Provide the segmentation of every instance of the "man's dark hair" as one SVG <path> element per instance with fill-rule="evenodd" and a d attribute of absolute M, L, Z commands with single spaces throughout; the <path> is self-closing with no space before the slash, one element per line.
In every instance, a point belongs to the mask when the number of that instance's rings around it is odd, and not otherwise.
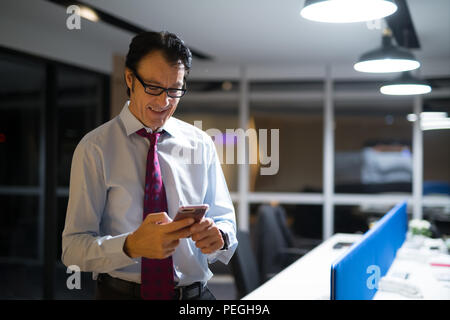
<path fill-rule="evenodd" d="M 179 60 L 184 65 L 185 71 L 185 75 L 187 76 L 191 67 L 192 61 L 192 55 L 188 47 L 184 43 L 184 41 L 174 34 L 164 31 L 162 32 L 144 32 L 137 35 L 133 38 L 129 46 L 129 50 L 126 59 L 125 66 L 135 72 L 139 62 L 145 56 L 155 50 L 161 51 L 168 62 L 176 64 Z M 127 86 L 127 93 L 130 97 L 130 90 Z"/>

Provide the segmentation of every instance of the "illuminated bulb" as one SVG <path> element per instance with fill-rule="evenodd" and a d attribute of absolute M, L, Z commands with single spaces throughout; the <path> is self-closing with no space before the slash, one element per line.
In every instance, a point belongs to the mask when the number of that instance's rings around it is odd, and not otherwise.
<path fill-rule="evenodd" d="M 388 95 L 412 95 L 425 94 L 431 92 L 432 90 L 431 86 L 427 82 L 420 79 L 416 78 L 409 72 L 403 72 L 401 76 L 396 79 L 385 84 L 380 88 L 380 93 Z"/>
<path fill-rule="evenodd" d="M 84 18 L 94 22 L 98 22 L 99 20 L 99 18 L 96 12 L 90 8 L 89 7 L 81 6 L 80 9 L 80 16 L 82 16 Z"/>
<path fill-rule="evenodd" d="M 390 29 L 386 28 L 383 33 L 382 42 L 381 47 L 368 52 L 362 55 L 359 60 L 354 66 L 355 70 L 360 72 L 379 73 L 400 72 L 413 70 L 419 68 L 420 64 L 416 59 L 412 53 L 405 49 L 392 45 L 392 33 Z"/>
<path fill-rule="evenodd" d="M 300 12 L 301 16 L 309 20 L 321 22 L 338 23 L 344 23 L 359 22 L 375 20 L 391 15 L 397 10 L 397 5 L 390 0 L 306 0 L 304 8 Z"/>

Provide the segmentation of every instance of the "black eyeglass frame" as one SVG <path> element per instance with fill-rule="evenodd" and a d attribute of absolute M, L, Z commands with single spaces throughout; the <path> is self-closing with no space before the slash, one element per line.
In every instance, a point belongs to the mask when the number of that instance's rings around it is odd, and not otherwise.
<path fill-rule="evenodd" d="M 144 88 L 144 90 L 147 94 L 155 96 L 159 96 L 160 95 L 165 91 L 168 97 L 178 99 L 184 96 L 187 90 L 186 87 L 186 82 L 184 81 L 182 89 L 174 88 L 166 88 L 154 85 L 150 85 L 145 83 L 142 79 L 137 73 L 136 71 L 132 70 L 133 73 L 136 78 L 141 84 Z M 151 93 L 147 91 L 147 87 L 148 89 L 150 87 L 154 89 L 158 89 L 162 90 L 158 93 Z M 181 96 L 174 96 L 169 93 L 169 91 L 175 91 L 180 92 Z"/>

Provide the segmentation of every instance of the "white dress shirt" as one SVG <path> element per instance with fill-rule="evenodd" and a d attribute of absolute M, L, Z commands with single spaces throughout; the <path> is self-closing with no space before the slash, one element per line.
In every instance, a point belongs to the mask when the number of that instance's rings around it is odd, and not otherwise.
<path fill-rule="evenodd" d="M 143 203 L 147 155 L 150 141 L 140 136 L 135 132 L 145 126 L 130 112 L 128 101 L 119 115 L 85 135 L 76 148 L 72 161 L 69 198 L 65 226 L 62 237 L 62 261 L 66 266 L 77 265 L 82 271 L 93 272 L 94 280 L 99 273 L 107 273 L 114 277 L 140 283 L 141 258 L 132 259 L 124 253 L 123 247 L 126 237 L 141 225 L 143 217 Z M 212 218 L 217 226 L 227 235 L 229 242 L 229 250 L 220 250 L 208 255 L 202 254 L 191 238 L 181 239 L 179 245 L 173 255 L 175 281 L 180 287 L 197 281 L 206 282 L 213 276 L 207 264 L 219 260 L 227 265 L 237 247 L 235 212 L 212 139 L 204 131 L 171 116 L 161 129 L 166 132 L 159 137 L 157 149 L 162 177 L 167 196 L 168 214 L 173 220 L 179 206 L 204 203 L 210 205 L 206 217 Z"/>

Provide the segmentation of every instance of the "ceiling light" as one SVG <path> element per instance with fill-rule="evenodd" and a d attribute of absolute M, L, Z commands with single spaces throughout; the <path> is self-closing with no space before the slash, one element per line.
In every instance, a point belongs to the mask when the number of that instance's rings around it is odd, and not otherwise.
<path fill-rule="evenodd" d="M 407 50 L 403 49 L 392 44 L 392 32 L 386 28 L 383 34 L 381 47 L 363 54 L 354 66 L 355 70 L 360 72 L 381 73 L 398 72 L 414 70 L 420 67 L 420 63 L 415 59 L 414 55 Z"/>
<path fill-rule="evenodd" d="M 222 84 L 222 89 L 225 91 L 230 91 L 232 89 L 233 85 L 230 81 L 224 81 Z"/>
<path fill-rule="evenodd" d="M 450 129 L 450 119 L 447 112 L 428 111 L 420 113 L 420 128 L 425 131 L 427 130 Z M 407 115 L 408 121 L 413 122 L 417 121 L 417 115 L 412 113 Z"/>
<path fill-rule="evenodd" d="M 341 23 L 360 22 L 380 19 L 394 13 L 397 9 L 397 5 L 391 0 L 306 0 L 303 8 L 299 14 L 306 19 L 320 22 Z"/>
<path fill-rule="evenodd" d="M 440 119 L 424 121 L 421 122 L 421 129 L 425 131 L 426 130 L 431 130 L 446 129 L 450 129 L 450 118 L 443 118 L 445 119 Z"/>
<path fill-rule="evenodd" d="M 432 120 L 443 119 L 447 118 L 447 112 L 433 112 L 427 111 L 429 112 L 422 112 L 420 115 L 421 120 Z"/>
<path fill-rule="evenodd" d="M 97 13 L 92 9 L 88 7 L 84 6 L 81 6 L 80 9 L 80 16 L 82 16 L 84 18 L 94 22 L 98 22 L 99 21 L 99 17 Z"/>
<path fill-rule="evenodd" d="M 396 79 L 385 84 L 380 88 L 380 93 L 388 95 L 410 95 L 425 94 L 431 92 L 432 90 L 431 86 L 425 81 L 417 78 L 413 76 L 410 72 L 403 72 L 401 76 Z"/>
<path fill-rule="evenodd" d="M 416 114 L 410 113 L 412 114 L 408 114 L 407 116 L 407 120 L 410 122 L 414 122 L 417 121 L 417 117 L 418 118 Z"/>
<path fill-rule="evenodd" d="M 420 118 L 423 122 L 424 119 L 425 121 L 432 120 L 441 120 L 447 118 L 448 115 L 447 112 L 441 112 L 428 111 L 420 113 Z M 407 115 L 407 120 L 411 122 L 415 122 L 417 119 L 417 115 L 413 113 Z"/>

